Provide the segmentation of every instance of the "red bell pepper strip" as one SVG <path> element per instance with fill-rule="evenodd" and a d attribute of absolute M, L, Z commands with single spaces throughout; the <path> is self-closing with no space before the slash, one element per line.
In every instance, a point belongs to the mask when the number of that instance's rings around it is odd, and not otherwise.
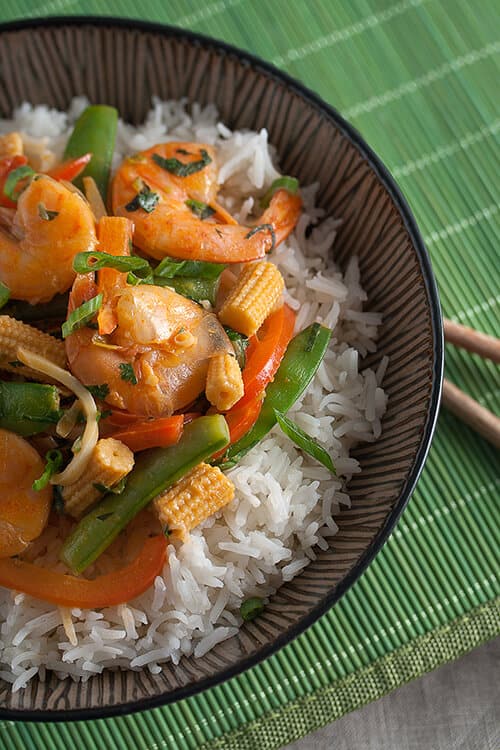
<path fill-rule="evenodd" d="M 10 157 L 5 157 L 0 160 L 0 205 L 9 208 L 17 208 L 17 203 L 11 200 L 4 192 L 4 188 L 6 180 L 10 172 L 18 168 L 27 164 L 27 157 L 23 155 L 18 155 Z"/>
<path fill-rule="evenodd" d="M 237 405 L 233 406 L 229 411 L 224 414 L 225 419 L 228 425 L 230 437 L 229 442 L 229 446 L 235 443 L 239 440 L 253 427 L 259 416 L 263 404 L 264 393 L 262 392 L 241 406 Z M 226 452 L 227 447 L 213 455 L 212 459 L 218 459 Z"/>
<path fill-rule="evenodd" d="M 246 353 L 247 361 L 242 373 L 244 388 L 244 395 L 233 408 L 238 408 L 251 401 L 259 394 L 263 392 L 267 385 L 272 381 L 292 337 L 295 323 L 295 314 L 288 305 L 284 305 L 275 312 L 269 316 L 255 336 L 251 337 L 248 349 Z"/>
<path fill-rule="evenodd" d="M 176 444 L 179 440 L 183 431 L 184 421 L 184 414 L 167 417 L 130 424 L 117 432 L 113 433 L 113 438 L 122 442 L 126 445 L 134 452 L 156 447 L 167 447 Z"/>
<path fill-rule="evenodd" d="M 0 585 L 58 605 L 91 609 L 117 605 L 131 600 L 146 591 L 153 583 L 156 576 L 161 573 L 166 557 L 166 539 L 159 535 L 147 539 L 138 555 L 131 563 L 120 569 L 92 580 L 88 580 L 35 565 L 16 558 L 0 559 Z"/>
<path fill-rule="evenodd" d="M 230 445 L 234 443 L 246 434 L 251 428 L 256 421 L 261 411 L 264 394 L 262 392 L 252 399 L 247 401 L 241 406 L 237 404 L 224 415 L 228 424 L 230 435 Z"/>
<path fill-rule="evenodd" d="M 48 175 L 57 180 L 65 180 L 70 182 L 80 175 L 92 158 L 92 153 L 88 153 L 73 159 L 69 159 L 60 163 L 47 172 Z"/>

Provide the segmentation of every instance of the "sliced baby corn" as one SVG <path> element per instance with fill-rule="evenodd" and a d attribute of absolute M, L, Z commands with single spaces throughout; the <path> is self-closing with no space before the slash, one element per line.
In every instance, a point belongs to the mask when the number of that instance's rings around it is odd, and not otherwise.
<path fill-rule="evenodd" d="M 218 467 L 213 467 L 204 463 L 200 463 L 169 489 L 153 501 L 160 521 L 166 532 L 178 535 L 182 540 L 196 526 L 226 505 L 234 498 L 235 490 L 233 483 L 222 472 Z"/>
<path fill-rule="evenodd" d="M 207 399 L 220 411 L 225 411 L 231 408 L 244 394 L 244 386 L 241 371 L 236 357 L 226 352 L 213 356 L 210 360 L 208 368 L 206 388 L 205 390 Z"/>
<path fill-rule="evenodd" d="M 128 447 L 119 441 L 112 438 L 99 439 L 94 449 L 90 460 L 83 476 L 72 484 L 65 486 L 62 492 L 65 512 L 78 519 L 85 510 L 95 503 L 102 495 L 105 489 L 110 489 L 130 473 L 134 465 L 134 455 Z"/>
<path fill-rule="evenodd" d="M 28 378 L 39 380 L 45 380 L 40 372 L 33 370 L 19 362 L 16 354 L 19 347 L 44 357 L 63 369 L 66 367 L 66 356 L 65 347 L 63 342 L 33 327 L 6 315 L 0 315 L 0 369 L 16 373 Z"/>
<path fill-rule="evenodd" d="M 19 156 L 23 155 L 23 141 L 20 132 L 11 132 L 0 137 L 0 158 Z"/>
<path fill-rule="evenodd" d="M 219 313 L 219 318 L 222 323 L 247 336 L 253 335 L 260 327 L 270 313 L 274 309 L 282 294 L 285 286 L 282 275 L 273 263 L 265 261 L 245 265 L 235 285 L 225 300 Z"/>

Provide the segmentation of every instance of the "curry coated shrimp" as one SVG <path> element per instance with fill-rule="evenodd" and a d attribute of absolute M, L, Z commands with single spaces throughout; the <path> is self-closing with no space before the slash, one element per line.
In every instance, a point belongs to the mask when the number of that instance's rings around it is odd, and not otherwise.
<path fill-rule="evenodd" d="M 117 295 L 116 308 L 117 327 L 104 341 L 90 328 L 81 328 L 66 338 L 66 349 L 70 370 L 86 385 L 106 385 L 105 401 L 111 405 L 134 414 L 150 416 L 169 415 L 193 402 L 205 388 L 209 361 L 215 354 L 234 351 L 226 333 L 214 314 L 206 312 L 202 307 L 170 289 L 151 285 L 127 286 Z M 70 295 L 70 311 L 96 294 L 96 285 L 89 276 L 77 276 Z"/>
<path fill-rule="evenodd" d="M 300 215 L 302 203 L 300 197 L 282 189 L 276 192 L 255 227 L 240 226 L 224 211 L 214 205 L 218 191 L 216 159 L 213 147 L 201 144 L 172 142 L 158 145 L 124 160 L 113 180 L 111 199 L 114 214 L 132 219 L 135 225 L 134 242 L 142 251 L 159 260 L 167 256 L 185 259 L 229 263 L 245 262 L 263 257 L 293 231 Z"/>
<path fill-rule="evenodd" d="M 90 208 L 82 196 L 46 175 L 39 175 L 33 179 L 26 189 L 20 195 L 9 232 L 0 226 L 0 280 L 9 288 L 12 298 L 28 301 L 32 304 L 49 301 L 55 294 L 65 292 L 71 285 L 76 276 L 72 266 L 75 255 L 80 252 L 94 250 L 96 245 L 95 221 Z"/>
<path fill-rule="evenodd" d="M 7 557 L 18 554 L 26 549 L 31 541 L 39 536 L 47 524 L 52 498 L 52 491 L 47 487 L 38 491 L 33 490 L 32 484 L 43 472 L 44 464 L 38 453 L 30 443 L 18 435 L 4 429 L 0 429 L 0 494 L 2 501 L 0 508 L 0 558 Z"/>

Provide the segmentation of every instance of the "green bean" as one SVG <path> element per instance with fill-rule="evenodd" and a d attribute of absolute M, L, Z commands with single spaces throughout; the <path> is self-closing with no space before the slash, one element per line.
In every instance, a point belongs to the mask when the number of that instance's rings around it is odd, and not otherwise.
<path fill-rule="evenodd" d="M 277 422 L 276 412 L 283 414 L 287 412 L 304 391 L 321 363 L 329 343 L 332 331 L 316 322 L 294 337 L 289 344 L 279 368 L 272 383 L 268 385 L 260 414 L 254 425 L 245 436 L 229 447 L 226 456 L 219 461 L 220 466 L 225 469 L 233 466 L 267 434 Z"/>
<path fill-rule="evenodd" d="M 59 395 L 56 386 L 32 383 L 4 382 L 0 381 L 0 427 L 24 436 L 34 435 L 47 430 L 55 424 L 60 419 L 59 402 Z"/>
<path fill-rule="evenodd" d="M 183 434 L 177 444 L 166 448 L 158 448 L 141 452 L 138 456 L 133 470 L 122 493 L 118 495 L 109 494 L 79 522 L 70 536 L 66 539 L 60 554 L 60 559 L 74 572 L 80 573 L 93 563 L 133 518 L 153 499 L 198 464 L 226 446 L 229 439 L 229 433 L 226 421 L 222 415 L 213 415 L 198 418 L 185 426 Z"/>

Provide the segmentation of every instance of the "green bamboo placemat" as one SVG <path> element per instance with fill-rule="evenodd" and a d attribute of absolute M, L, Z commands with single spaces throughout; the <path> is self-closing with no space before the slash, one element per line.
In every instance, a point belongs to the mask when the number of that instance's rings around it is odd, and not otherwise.
<path fill-rule="evenodd" d="M 351 120 L 390 168 L 408 198 L 431 254 L 445 316 L 498 335 L 499 201 L 498 185 L 499 81 L 499 19 L 495 0 L 469 4 L 448 0 L 355 0 L 208 0 L 205 5 L 184 0 L 153 0 L 139 5 L 131 0 L 81 0 L 2 0 L 0 20 L 51 14 L 115 14 L 175 24 L 218 37 L 270 60 L 304 82 Z M 419 487 L 392 537 L 361 579 L 327 615 L 289 646 L 259 666 L 225 684 L 172 706 L 122 718 L 66 725 L 32 725 L 0 721 L 0 745 L 9 748 L 137 748 L 141 750 L 212 748 L 277 748 L 465 652 L 499 633 L 499 463 L 493 448 L 444 411 Z M 446 376 L 494 412 L 499 410 L 498 369 L 475 356 L 447 348 Z"/>

